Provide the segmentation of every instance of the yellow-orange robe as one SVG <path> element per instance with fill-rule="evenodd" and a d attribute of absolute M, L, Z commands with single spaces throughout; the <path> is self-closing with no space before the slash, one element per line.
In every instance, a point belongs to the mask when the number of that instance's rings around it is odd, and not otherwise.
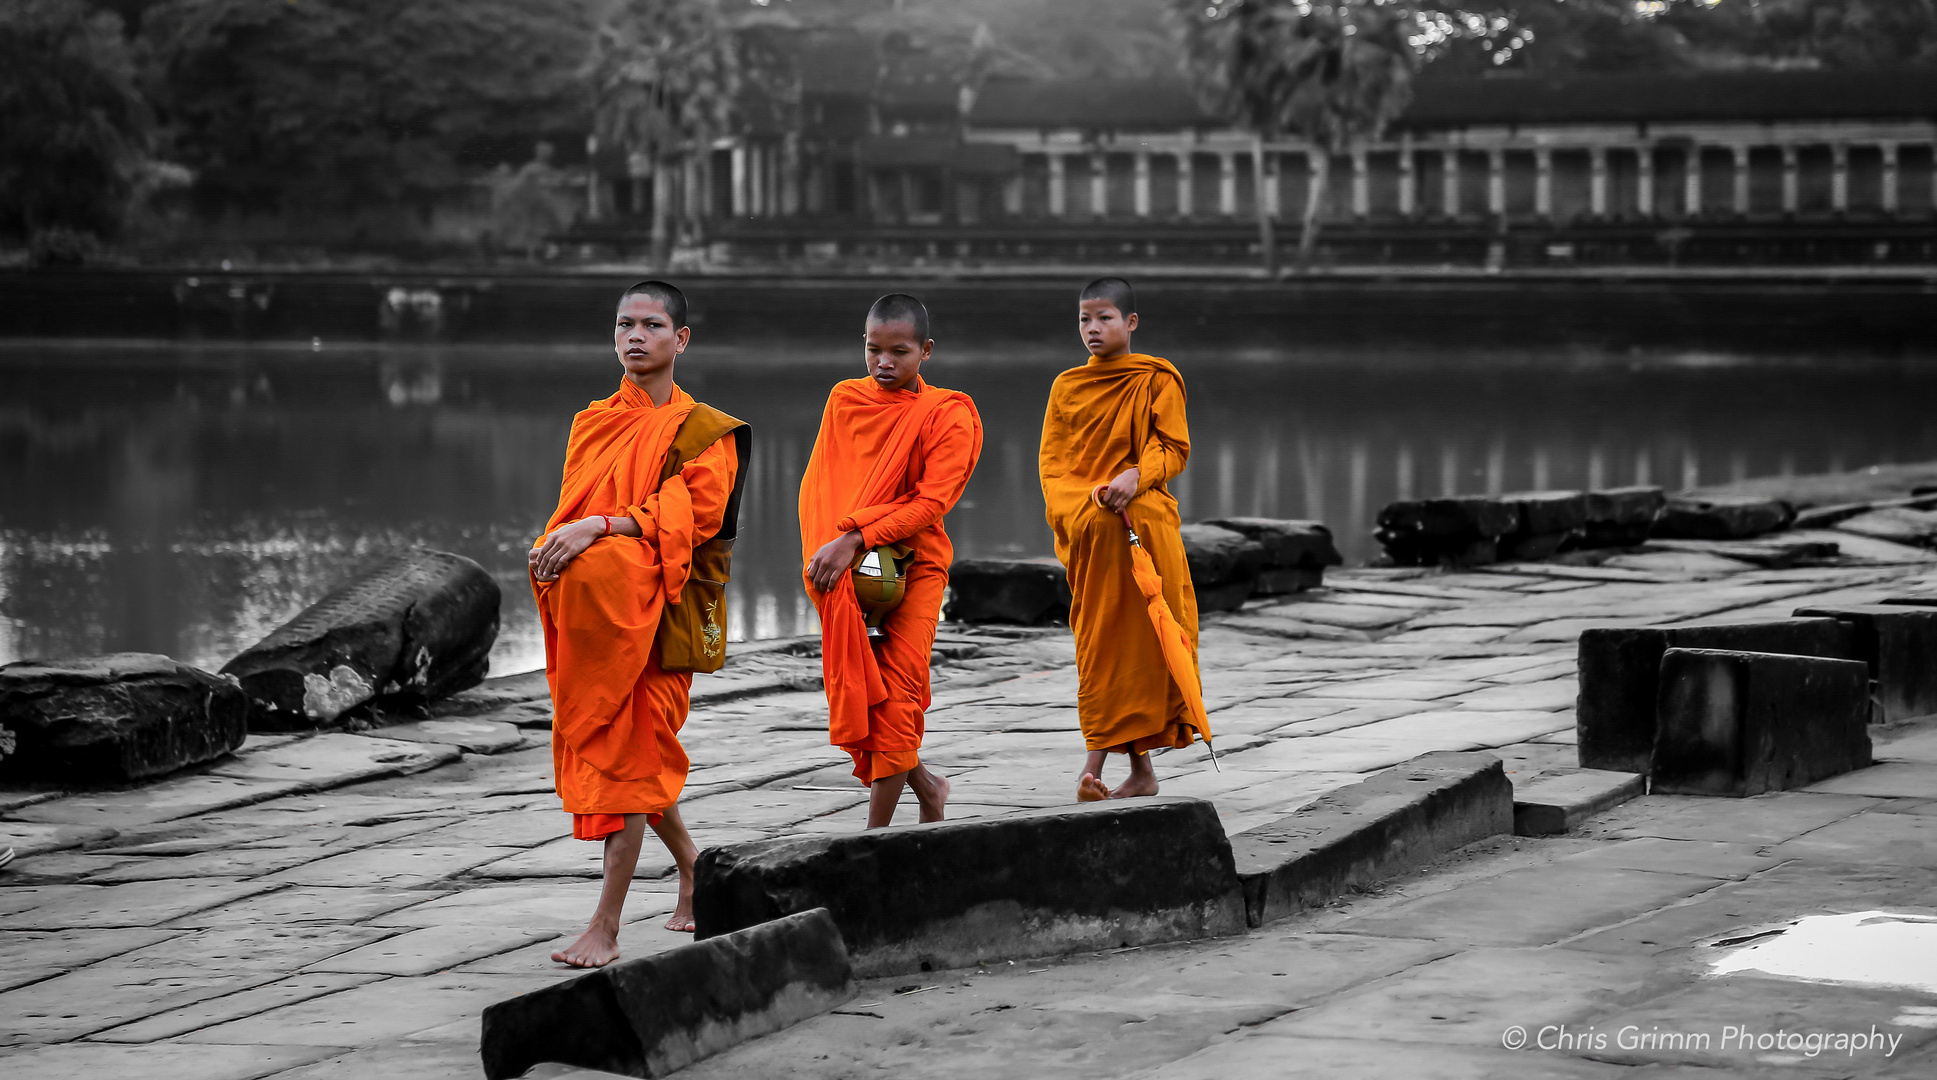
<path fill-rule="evenodd" d="M 1194 663 L 1198 628 L 1196 603 L 1181 538 L 1178 508 L 1166 482 L 1184 469 L 1189 452 L 1183 379 L 1166 359 L 1130 354 L 1066 370 L 1054 382 L 1044 420 L 1039 465 L 1046 510 L 1058 557 L 1067 569 L 1072 598 L 1070 617 L 1077 645 L 1079 721 L 1091 751 L 1186 746 L 1200 733 L 1187 723 L 1183 698 L 1169 672 L 1142 595 L 1131 576 L 1131 548 L 1122 518 L 1093 504 L 1091 492 L 1133 465 L 1140 470 L 1139 492 L 1129 506 L 1129 517 L 1164 581 L 1163 599 L 1190 641 Z"/>
<path fill-rule="evenodd" d="M 954 551 L 942 519 L 960 497 L 980 455 L 983 427 L 968 395 L 915 382 L 909 389 L 887 391 L 868 378 L 841 381 L 831 391 L 800 491 L 799 506 L 804 582 L 822 622 L 824 683 L 829 704 L 830 741 L 848 751 L 855 761 L 854 775 L 866 784 L 919 766 L 929 695 L 929 659 Z M 868 548 L 905 541 L 914 547 L 904 597 L 880 624 L 885 636 L 871 647 L 850 578 L 844 574 L 836 588 L 823 593 L 805 579 L 805 566 L 825 543 L 858 528 Z"/>
<path fill-rule="evenodd" d="M 553 744 L 556 786 L 566 811 L 574 815 L 574 836 L 596 840 L 623 827 L 624 814 L 660 814 L 678 799 L 690 764 L 677 736 L 687 714 L 691 673 L 662 671 L 654 642 L 664 604 L 678 602 L 690 572 L 692 549 L 718 532 L 739 462 L 729 433 L 660 484 L 665 456 L 695 400 L 676 386 L 666 404 L 655 408 L 649 395 L 626 379 L 617 394 L 591 404 L 574 418 L 557 508 L 546 525 L 546 534 L 568 522 L 593 515 L 631 516 L 643 531 L 640 537 L 613 535 L 599 538 L 552 582 L 532 581 L 546 646 L 546 669 L 554 704 Z"/>

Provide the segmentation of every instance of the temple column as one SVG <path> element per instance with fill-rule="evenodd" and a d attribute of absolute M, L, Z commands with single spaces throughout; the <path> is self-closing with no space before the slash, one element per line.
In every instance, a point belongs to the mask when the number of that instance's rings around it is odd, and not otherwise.
<path fill-rule="evenodd" d="M 1504 216 L 1506 208 L 1505 173 L 1504 149 L 1494 148 L 1488 151 L 1488 213 L 1497 219 Z"/>
<path fill-rule="evenodd" d="M 1279 174 L 1282 162 L 1278 155 L 1267 152 L 1261 139 L 1257 148 L 1262 166 L 1260 173 L 1262 188 L 1255 196 L 1261 199 L 1265 214 L 1272 220 L 1280 219 L 1282 213 Z"/>
<path fill-rule="evenodd" d="M 1192 156 L 1188 151 L 1176 153 L 1177 169 L 1177 213 L 1180 218 L 1189 218 L 1194 213 L 1194 196 Z"/>
<path fill-rule="evenodd" d="M 1066 175 L 1063 155 L 1052 151 L 1047 155 L 1048 177 L 1048 213 L 1053 217 L 1063 217 L 1067 211 L 1066 192 Z"/>
<path fill-rule="evenodd" d="M 781 176 L 781 194 L 779 212 L 786 216 L 794 216 L 800 213 L 802 203 L 801 162 L 797 135 L 790 133 L 782 147 Z"/>
<path fill-rule="evenodd" d="M 1683 216 L 1689 218 L 1698 217 L 1702 211 L 1702 156 L 1701 147 L 1697 144 L 1691 144 L 1684 150 L 1684 203 Z"/>
<path fill-rule="evenodd" d="M 1540 148 L 1535 151 L 1536 166 L 1535 189 L 1535 213 L 1540 218 L 1550 220 L 1553 215 L 1553 159 L 1552 150 L 1548 148 Z"/>
<path fill-rule="evenodd" d="M 1750 153 L 1747 145 L 1735 145 L 1730 148 L 1733 162 L 1733 212 L 1738 216 L 1747 216 L 1750 211 Z"/>
<path fill-rule="evenodd" d="M 1637 179 L 1635 208 L 1639 216 L 1645 220 L 1653 218 L 1655 213 L 1654 198 L 1654 152 L 1652 146 L 1644 144 L 1636 148 L 1637 162 Z"/>
<path fill-rule="evenodd" d="M 1353 217 L 1362 220 L 1369 215 L 1370 204 L 1368 152 L 1362 147 L 1351 150 L 1353 170 L 1351 199 Z"/>
<path fill-rule="evenodd" d="M 1883 143 L 1878 146 L 1881 154 L 1881 177 L 1880 206 L 1884 213 L 1895 215 L 1899 206 L 1899 179 L 1898 148 L 1896 143 Z"/>
<path fill-rule="evenodd" d="M 1100 218 L 1109 216 L 1107 159 L 1103 152 L 1094 152 L 1089 156 L 1090 176 L 1090 205 L 1092 216 Z"/>
<path fill-rule="evenodd" d="M 1797 147 L 1792 144 L 1786 144 L 1781 147 L 1782 173 L 1782 197 L 1781 210 L 1786 215 L 1795 215 L 1799 206 L 1799 164 Z"/>
<path fill-rule="evenodd" d="M 1445 217 L 1458 218 L 1460 211 L 1460 194 L 1459 161 L 1458 151 L 1452 147 L 1442 151 L 1442 206 Z"/>
<path fill-rule="evenodd" d="M 603 215 L 599 194 L 600 181 L 596 166 L 598 143 L 597 135 L 588 135 L 586 141 L 587 158 L 586 171 L 586 212 L 587 220 L 600 220 Z"/>
<path fill-rule="evenodd" d="M 1606 148 L 1597 146 L 1590 149 L 1590 214 L 1596 218 L 1606 218 L 1608 211 L 1608 183 L 1609 177 L 1607 153 Z"/>
<path fill-rule="evenodd" d="M 1219 153 L 1219 214 L 1225 218 L 1236 216 L 1237 200 L 1237 180 L 1235 155 L 1229 152 Z"/>
<path fill-rule="evenodd" d="M 731 215 L 736 218 L 746 216 L 750 213 L 748 187 L 748 148 L 743 144 L 735 144 L 730 151 L 731 171 Z"/>
<path fill-rule="evenodd" d="M 1149 218 L 1151 211 L 1151 167 L 1150 154 L 1145 151 L 1140 151 L 1135 154 L 1134 165 L 1133 194 L 1133 212 L 1137 218 Z"/>
<path fill-rule="evenodd" d="M 1410 135 L 1402 135 L 1399 163 L 1398 194 L 1399 212 L 1402 217 L 1409 219 L 1415 216 L 1417 209 L 1417 177 L 1415 157 Z"/>
<path fill-rule="evenodd" d="M 1838 214 L 1846 214 L 1849 208 L 1849 170 L 1848 147 L 1840 143 L 1832 145 L 1831 209 Z"/>

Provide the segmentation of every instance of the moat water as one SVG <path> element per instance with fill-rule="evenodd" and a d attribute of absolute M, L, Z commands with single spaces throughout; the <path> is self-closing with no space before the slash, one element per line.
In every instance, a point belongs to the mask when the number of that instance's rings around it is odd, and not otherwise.
<path fill-rule="evenodd" d="M 543 662 L 523 555 L 553 506 L 572 413 L 614 389 L 620 370 L 596 336 L 583 343 L 525 347 L 77 342 L 0 344 L 0 661 L 127 650 L 162 652 L 213 669 L 383 550 L 422 543 L 479 559 L 505 587 L 503 630 L 492 664 L 498 673 L 529 669 Z M 1349 562 L 1373 558 L 1372 519 L 1384 503 L 1410 496 L 1653 483 L 1672 489 L 1769 474 L 1818 472 L 1937 457 L 1937 366 L 1884 359 L 1468 348 L 1158 348 L 1187 376 L 1194 453 L 1175 489 L 1187 519 L 1241 514 L 1312 519 L 1331 525 Z M 683 386 L 755 425 L 757 445 L 730 594 L 734 635 L 761 639 L 812 631 L 813 614 L 800 589 L 794 497 L 829 384 L 863 372 L 857 332 L 853 343 L 830 340 L 795 349 L 697 344 L 679 364 Z M 941 346 L 927 376 L 975 397 L 987 428 L 982 464 L 948 526 L 961 556 L 1034 556 L 1051 551 L 1034 470 L 1041 412 L 1051 379 L 1085 357 L 1080 348 L 973 348 Z"/>

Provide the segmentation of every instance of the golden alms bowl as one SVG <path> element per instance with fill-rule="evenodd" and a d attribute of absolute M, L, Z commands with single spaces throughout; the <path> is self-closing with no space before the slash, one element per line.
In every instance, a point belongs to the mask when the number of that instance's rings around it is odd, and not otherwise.
<path fill-rule="evenodd" d="M 885 635 L 880 626 L 886 615 L 899 605 L 905 596 L 907 571 L 912 559 L 912 551 L 907 545 L 885 545 L 864 552 L 851 573 L 857 599 L 864 614 L 869 637 L 877 638 Z"/>

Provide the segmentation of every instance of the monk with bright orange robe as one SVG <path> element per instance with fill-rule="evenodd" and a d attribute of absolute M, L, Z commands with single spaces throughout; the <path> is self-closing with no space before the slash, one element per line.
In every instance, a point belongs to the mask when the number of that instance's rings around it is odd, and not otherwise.
<path fill-rule="evenodd" d="M 552 958 L 575 967 L 597 967 L 617 959 L 621 911 L 648 824 L 660 836 L 679 871 L 679 895 L 667 929 L 692 931 L 693 864 L 698 852 L 676 809 L 690 764 L 677 736 L 687 714 L 691 672 L 663 671 L 655 639 L 666 604 L 680 602 L 694 548 L 719 531 L 738 468 L 733 435 L 726 434 L 661 482 L 676 433 L 698 404 L 672 381 L 674 360 L 690 339 L 683 294 L 664 282 L 642 282 L 620 298 L 614 348 L 626 372 L 617 392 L 577 413 L 572 427 L 558 505 L 529 560 L 546 649 L 546 669 L 554 706 L 553 743 L 556 786 L 578 839 L 604 841 L 605 883 L 586 934 Z"/>
<path fill-rule="evenodd" d="M 1078 718 L 1089 751 L 1077 788 L 1082 801 L 1156 794 L 1158 786 L 1147 752 L 1160 747 L 1181 748 L 1210 733 L 1196 729 L 1154 630 L 1145 598 L 1132 577 L 1129 531 L 1120 515 L 1125 511 L 1163 580 L 1163 600 L 1188 640 L 1193 663 L 1198 631 L 1196 602 L 1181 537 L 1178 506 L 1166 484 L 1184 469 L 1190 451 L 1182 375 L 1167 360 L 1130 352 L 1130 338 L 1138 323 L 1131 286 L 1120 278 L 1102 278 L 1085 287 L 1079 299 L 1079 329 L 1091 356 L 1085 365 L 1062 372 L 1053 385 L 1044 420 L 1039 463 L 1042 488 L 1057 555 L 1067 569 L 1079 675 Z M 1103 767 L 1111 751 L 1129 756 L 1130 776 L 1113 791 L 1101 782 Z"/>
<path fill-rule="evenodd" d="M 892 293 L 877 301 L 867 318 L 864 347 L 869 377 L 839 382 L 831 392 L 800 491 L 799 510 L 805 583 L 822 622 L 824 683 L 829 706 L 830 740 L 852 756 L 855 776 L 870 787 L 868 828 L 889 825 L 905 784 L 915 789 L 923 822 L 942 820 L 950 784 L 920 763 L 930 691 L 929 660 L 954 552 L 942 519 L 959 499 L 980 455 L 983 428 L 969 396 L 927 384 L 920 377 L 921 365 L 933 355 L 927 311 L 915 297 Z M 913 547 L 904 597 L 880 622 L 881 637 L 869 638 L 850 572 L 864 553 L 895 543 Z"/>

